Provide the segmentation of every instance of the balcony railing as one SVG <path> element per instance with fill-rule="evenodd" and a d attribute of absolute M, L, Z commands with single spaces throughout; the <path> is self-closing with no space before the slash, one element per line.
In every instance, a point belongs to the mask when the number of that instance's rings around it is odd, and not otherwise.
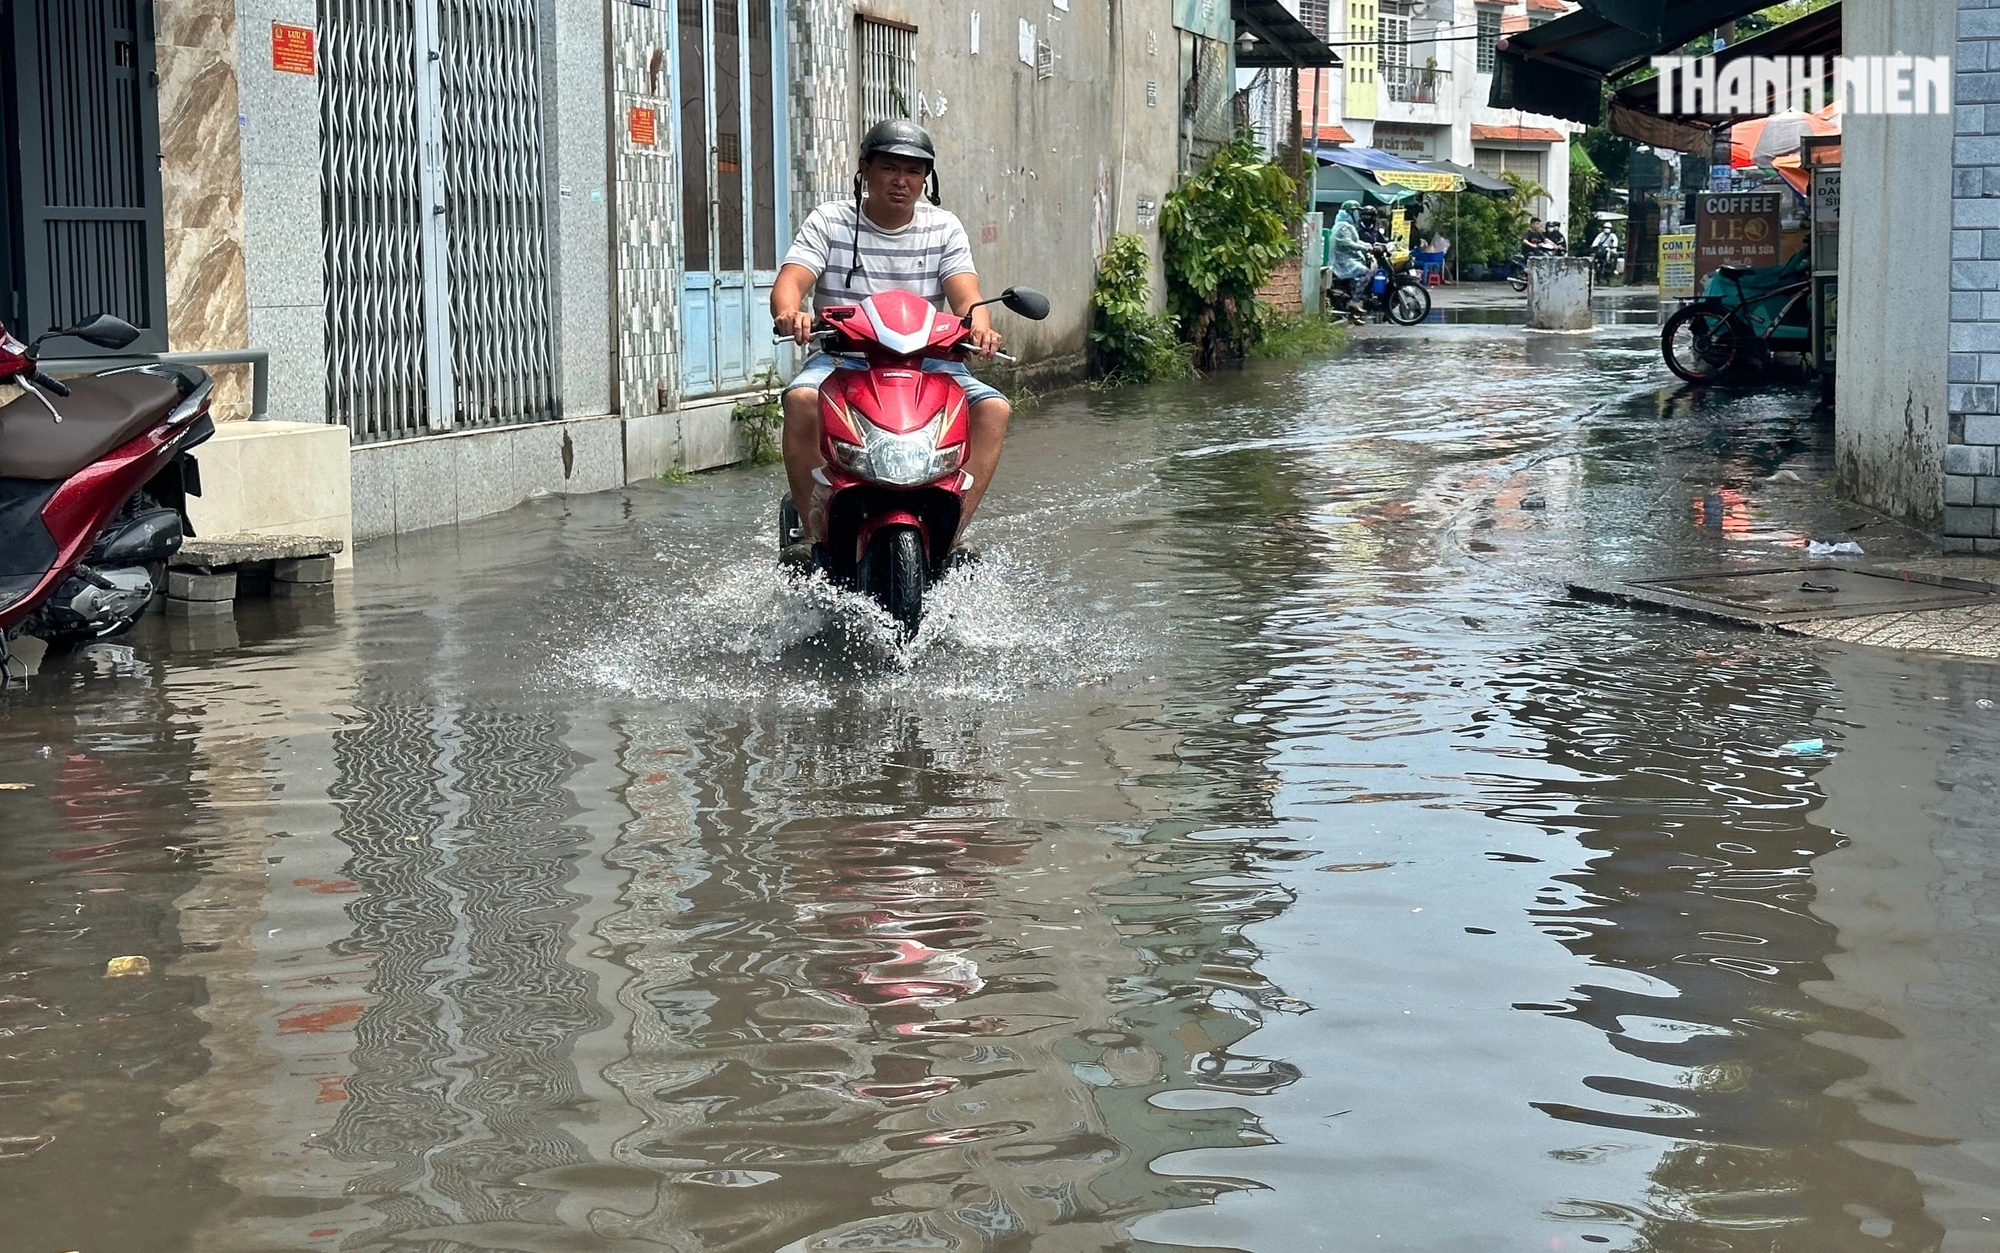
<path fill-rule="evenodd" d="M 1385 87 L 1391 102 L 1410 104 L 1437 104 L 1449 84 L 1450 71 L 1432 67 L 1420 67 L 1397 65 L 1382 65 L 1380 69 L 1380 80 Z"/>

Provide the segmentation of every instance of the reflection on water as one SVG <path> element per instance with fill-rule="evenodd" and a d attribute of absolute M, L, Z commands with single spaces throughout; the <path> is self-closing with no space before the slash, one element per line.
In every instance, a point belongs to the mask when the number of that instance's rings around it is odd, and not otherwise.
<path fill-rule="evenodd" d="M 601 1020 L 590 978 L 564 961 L 576 920 L 575 901 L 563 888 L 589 841 L 563 785 L 573 768 L 559 719 L 515 712 L 369 703 L 363 700 L 331 738 L 336 777 L 327 794 L 342 818 L 333 836 L 350 850 L 339 882 L 316 886 L 344 897 L 352 932 L 327 948 L 330 961 L 367 971 L 336 1117 L 314 1147 L 337 1161 L 368 1169 L 351 1177 L 349 1192 L 376 1197 L 368 1238 L 382 1241 L 425 1229 L 550 1219 L 549 1197 L 532 1188 L 495 1188 L 500 1181 L 587 1160 L 587 1150 L 560 1123 L 581 1097 L 569 1056 L 575 1040 Z M 347 1016 L 318 1007 L 278 1019 L 279 1031 L 317 1032 Z"/>
<path fill-rule="evenodd" d="M 1021 427 L 983 539 L 990 558 L 908 651 L 879 636 L 866 609 L 768 570 L 768 474 L 553 503 L 366 554 L 356 595 L 312 622 L 247 620 L 196 657 L 142 633 L 137 663 L 114 674 L 53 667 L 0 720 L 0 860 L 0 1195 L 24 1250 L 793 1250 L 888 1249 L 1914 1250 L 1957 1246 L 1993 1214 L 1992 1065 L 1964 1046 L 1995 1002 L 1967 964 L 1997 925 L 1956 906 L 1949 959 L 1920 979 L 1871 974 L 1929 944 L 1927 815 L 1882 819 L 1854 801 L 1937 782 L 1937 728 L 1977 713 L 1958 669 L 1559 603 L 1564 572 L 1767 555 L 1798 538 L 1764 519 L 1775 468 L 1828 456 L 1788 395 L 1717 400 L 1662 390 L 1644 337 L 1495 338 L 1468 325 L 1361 343 L 1347 358 L 1176 389 L 1066 398 Z M 1869 905 L 1824 881 L 1858 851 L 1908 861 L 1888 942 L 1869 938 Z M 1957 766 L 1949 774 L 1954 867 L 2000 781 Z M 1888 746 L 1865 783 L 1845 784 L 1862 741 Z M 150 978 L 102 979 L 120 954 L 150 956 Z M 1747 525 L 1707 527 L 1710 497 Z"/>

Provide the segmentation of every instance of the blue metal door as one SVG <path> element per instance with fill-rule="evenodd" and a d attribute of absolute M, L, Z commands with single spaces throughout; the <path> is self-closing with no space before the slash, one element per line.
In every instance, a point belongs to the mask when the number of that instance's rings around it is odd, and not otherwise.
<path fill-rule="evenodd" d="M 768 299 L 789 228 L 786 211 L 784 110 L 777 86 L 783 72 L 784 49 L 776 0 L 678 0 L 676 38 L 676 147 L 682 166 L 683 279 L 682 288 L 682 393 L 688 397 L 742 389 L 776 362 L 767 317 Z"/>

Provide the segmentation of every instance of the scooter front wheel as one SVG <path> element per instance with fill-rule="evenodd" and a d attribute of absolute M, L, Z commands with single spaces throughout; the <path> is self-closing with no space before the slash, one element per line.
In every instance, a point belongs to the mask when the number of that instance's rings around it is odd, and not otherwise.
<path fill-rule="evenodd" d="M 865 591 L 881 605 L 898 623 L 904 638 L 914 636 L 921 620 L 928 576 L 922 536 L 913 526 L 890 526 L 873 536 L 862 562 L 860 583 Z"/>

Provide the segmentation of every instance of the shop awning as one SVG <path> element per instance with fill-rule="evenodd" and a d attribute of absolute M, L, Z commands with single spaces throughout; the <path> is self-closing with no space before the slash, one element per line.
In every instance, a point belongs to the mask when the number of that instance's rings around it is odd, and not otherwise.
<path fill-rule="evenodd" d="M 1489 100 L 1491 107 L 1541 113 L 1593 125 L 1602 120 L 1602 82 L 1650 59 L 1678 48 L 1721 25 L 1770 6 L 1768 0 L 1583 0 L 1584 7 L 1570 15 L 1507 37 L 1499 44 Z"/>
<path fill-rule="evenodd" d="M 1514 189 L 1511 184 L 1471 168 L 1445 161 L 1427 163 L 1460 176 L 1463 180 L 1465 189 L 1490 196 L 1507 196 L 1513 194 Z"/>
<path fill-rule="evenodd" d="M 1395 185 L 1422 192 L 1447 192 L 1463 190 L 1463 179 L 1457 174 L 1407 160 L 1373 148 L 1348 147 L 1338 148 L 1318 147 L 1315 152 L 1321 162 L 1367 172 L 1380 183 Z"/>
<path fill-rule="evenodd" d="M 1614 132 L 1654 146 L 1689 152 L 1706 152 L 1713 142 L 1713 131 L 1749 115 L 1667 116 L 1659 111 L 1657 79 L 1649 79 L 1619 90 L 1611 96 L 1608 126 Z M 1815 56 L 1834 57 L 1842 54 L 1841 7 L 1838 1 L 1825 8 L 1729 46 L 1728 56 L 1806 57 Z"/>
<path fill-rule="evenodd" d="M 1236 65 L 1240 68 L 1338 68 L 1344 63 L 1327 43 L 1317 37 L 1277 0 L 1232 0 L 1231 9 L 1235 24 L 1254 38 L 1247 47 L 1240 38 L 1236 48 Z"/>
<path fill-rule="evenodd" d="M 1320 166 L 1315 177 L 1314 204 L 1337 206 L 1348 198 L 1379 205 L 1395 206 L 1414 200 L 1418 193 L 1410 188 L 1383 184 L 1366 171 L 1331 164 Z"/>

